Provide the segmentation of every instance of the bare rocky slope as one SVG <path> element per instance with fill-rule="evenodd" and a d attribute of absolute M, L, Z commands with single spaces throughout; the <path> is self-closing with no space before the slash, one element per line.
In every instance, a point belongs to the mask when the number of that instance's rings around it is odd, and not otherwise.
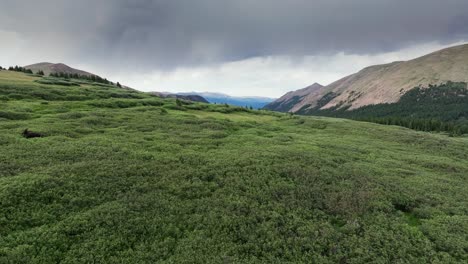
<path fill-rule="evenodd" d="M 305 112 L 309 109 L 315 108 L 326 109 L 336 107 L 340 108 L 347 107 L 354 109 L 368 105 L 397 102 L 406 92 L 416 87 L 427 87 L 429 84 L 436 85 L 449 81 L 460 82 L 468 82 L 468 44 L 452 47 L 435 52 L 409 61 L 397 62 L 381 65 L 372 66 L 365 68 L 359 72 L 343 78 L 317 91 L 311 91 L 296 103 L 280 110 L 282 111 L 297 112 Z M 283 102 L 282 98 L 272 104 Z M 293 92 L 285 95 L 287 99 Z"/>
<path fill-rule="evenodd" d="M 91 76 L 96 75 L 85 71 L 84 71 L 76 69 L 62 63 L 57 63 L 41 62 L 43 63 L 39 63 L 26 66 L 23 68 L 30 69 L 35 73 L 42 70 L 47 77 L 50 73 L 60 73 L 75 74 L 87 76 Z"/>

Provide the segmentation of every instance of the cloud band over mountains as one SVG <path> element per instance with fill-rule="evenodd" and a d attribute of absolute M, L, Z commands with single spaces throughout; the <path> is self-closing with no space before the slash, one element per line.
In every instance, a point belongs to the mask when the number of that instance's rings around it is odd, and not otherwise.
<path fill-rule="evenodd" d="M 46 0 L 39 1 L 33 0 L 18 1 L 0 0 L 0 66 L 25 65 L 44 61 L 61 62 L 98 74 L 141 90 L 178 92 L 185 91 L 198 91 L 219 92 L 235 95 L 262 96 L 277 97 L 290 90 L 302 88 L 316 82 L 327 84 L 370 65 L 410 59 L 450 45 L 465 43 L 468 39 L 468 1 L 464 0 L 233 0 Z"/>
<path fill-rule="evenodd" d="M 73 59 L 80 58 L 96 64 L 110 65 L 118 63 L 140 70 L 150 67 L 167 70 L 177 67 L 247 59 L 252 57 L 275 56 L 290 56 L 323 55 L 341 52 L 356 54 L 391 52 L 408 46 L 437 40 L 441 44 L 460 40 L 468 37 L 468 1 L 462 0 L 378 0 L 357 0 L 353 1 L 319 0 L 314 1 L 298 0 L 281 1 L 277 0 L 242 0 L 230 1 L 208 0 L 180 0 L 176 1 L 146 0 L 90 0 L 72 1 L 54 0 L 32 1 L 26 6 L 23 1 L 12 1 L 2 0 L 0 12 L 0 31 L 17 34 L 25 47 L 48 54 L 64 54 Z"/>

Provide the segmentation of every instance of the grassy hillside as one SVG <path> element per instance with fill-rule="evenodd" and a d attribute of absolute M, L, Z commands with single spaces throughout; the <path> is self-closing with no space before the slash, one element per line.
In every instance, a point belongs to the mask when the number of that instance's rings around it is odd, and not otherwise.
<path fill-rule="evenodd" d="M 110 86 L 80 83 L 76 85 L 46 84 L 35 82 L 38 78 L 15 72 L 0 71 L 0 263 L 7 263 L 206 263 L 365 263 L 467 263 L 468 256 L 468 139 L 447 137 L 396 127 L 339 119 L 297 116 L 216 105 L 180 103 Z M 45 134 L 43 138 L 25 139 L 20 134 L 25 129 Z"/>

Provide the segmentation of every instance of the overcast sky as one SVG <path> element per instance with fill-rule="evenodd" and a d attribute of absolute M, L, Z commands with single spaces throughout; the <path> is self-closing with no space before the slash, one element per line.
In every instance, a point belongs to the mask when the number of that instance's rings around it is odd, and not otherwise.
<path fill-rule="evenodd" d="M 236 0 L 28 0 L 0 0 L 0 66 L 24 65 L 40 62 L 62 62 L 145 91 L 202 91 L 221 92 L 233 95 L 252 95 L 277 97 L 290 90 L 302 88 L 315 82 L 327 84 L 370 65 L 414 58 L 447 46 L 465 43 L 468 39 L 468 0 Z"/>

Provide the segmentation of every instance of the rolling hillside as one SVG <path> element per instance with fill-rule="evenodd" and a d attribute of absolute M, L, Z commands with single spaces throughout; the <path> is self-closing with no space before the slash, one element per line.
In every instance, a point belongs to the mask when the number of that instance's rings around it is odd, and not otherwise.
<path fill-rule="evenodd" d="M 399 127 L 321 117 L 295 116 L 267 111 L 254 111 L 239 107 L 186 102 L 177 104 L 175 99 L 166 99 L 109 85 L 81 82 L 69 85 L 58 79 L 41 84 L 41 78 L 17 72 L 0 71 L 0 263 L 355 263 L 466 263 L 468 244 L 468 139 L 419 132 Z M 27 139 L 21 135 L 25 129 L 42 137 Z"/>

